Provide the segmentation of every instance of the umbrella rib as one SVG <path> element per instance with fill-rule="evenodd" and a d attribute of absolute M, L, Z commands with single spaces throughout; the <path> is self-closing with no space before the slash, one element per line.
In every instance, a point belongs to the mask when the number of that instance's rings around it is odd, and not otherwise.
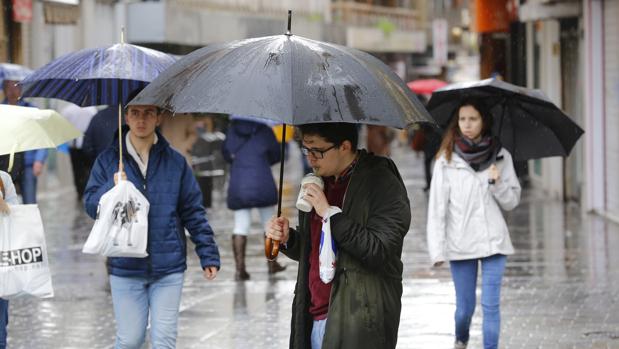
<path fill-rule="evenodd" d="M 291 36 L 286 36 L 286 40 L 290 43 L 291 48 L 290 53 L 290 82 L 291 108 L 290 112 L 291 112 L 290 118 L 291 122 L 294 122 L 296 106 L 294 96 L 293 90 L 294 82 L 294 68 L 293 70 L 294 57 L 293 57 L 295 50 L 296 46 L 293 41 L 292 42 Z M 285 124 L 284 122 L 283 128 L 285 129 Z M 281 141 L 284 142 L 284 140 Z"/>

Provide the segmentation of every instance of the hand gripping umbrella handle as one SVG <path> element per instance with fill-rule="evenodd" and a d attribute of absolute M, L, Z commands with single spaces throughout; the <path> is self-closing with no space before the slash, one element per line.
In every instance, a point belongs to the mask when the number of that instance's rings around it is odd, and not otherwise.
<path fill-rule="evenodd" d="M 265 254 L 266 258 L 270 261 L 275 260 L 278 255 L 279 251 L 279 241 L 271 239 L 272 238 L 266 238 L 265 241 Z"/>

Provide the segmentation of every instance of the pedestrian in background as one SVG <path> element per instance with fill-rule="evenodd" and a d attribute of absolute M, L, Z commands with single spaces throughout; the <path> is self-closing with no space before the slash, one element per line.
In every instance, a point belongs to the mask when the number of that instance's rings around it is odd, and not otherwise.
<path fill-rule="evenodd" d="M 411 147 L 414 151 L 423 151 L 424 161 L 424 171 L 426 184 L 423 190 L 427 192 L 430 189 L 432 173 L 432 164 L 441 145 L 442 137 L 439 130 L 428 124 L 423 123 L 417 126 L 420 126 L 412 132 L 409 140 Z M 417 98 L 426 106 L 429 99 L 423 94 L 416 94 Z"/>
<path fill-rule="evenodd" d="M 390 146 L 396 135 L 395 131 L 391 128 L 386 126 L 378 125 L 367 125 L 367 137 L 366 141 L 367 147 L 367 151 L 376 155 L 388 157 L 390 156 Z"/>
<path fill-rule="evenodd" d="M 319 349 L 396 348 L 401 308 L 403 266 L 401 261 L 402 243 L 410 225 L 411 211 L 406 189 L 396 166 L 392 160 L 357 149 L 358 131 L 355 124 L 341 123 L 320 123 L 299 126 L 304 152 L 315 172 L 324 182 L 324 190 L 314 183 L 305 185 L 307 195 L 303 197 L 314 207 L 310 212 L 299 211 L 299 227 L 290 229 L 288 219 L 284 217 L 272 218 L 267 225 L 267 237 L 280 241 L 281 251 L 299 264 L 293 304 L 290 349 Z M 323 223 L 330 224 L 332 237 L 338 251 L 334 278 L 328 284 L 321 280 L 319 272 L 319 251 Z"/>
<path fill-rule="evenodd" d="M 231 164 L 227 200 L 228 208 L 234 211 L 234 226 L 232 238 L 232 244 L 236 267 L 235 280 L 248 280 L 250 276 L 246 269 L 245 258 L 247 239 L 251 224 L 251 212 L 253 208 L 257 208 L 261 221 L 261 227 L 265 226 L 267 222 L 274 214 L 274 207 L 277 203 L 278 198 L 276 185 L 270 167 L 281 160 L 280 146 L 271 128 L 266 124 L 245 119 L 236 119 L 232 117 L 222 149 L 225 160 Z M 268 261 L 268 272 L 272 274 L 286 269 L 276 261 Z"/>
<path fill-rule="evenodd" d="M 507 256 L 514 253 L 507 226 L 501 211 L 514 209 L 519 204 L 521 189 L 513 167 L 511 154 L 502 147 L 498 139 L 491 135 L 492 117 L 479 100 L 469 99 L 463 101 L 449 125 L 442 142 L 434 168 L 429 201 L 427 231 L 429 254 L 434 267 L 449 261 L 456 294 L 455 329 L 455 349 L 467 348 L 471 321 L 476 305 L 476 291 L 478 268 L 481 264 L 481 300 L 483 315 L 483 341 L 485 349 L 494 349 L 498 347 L 500 328 L 500 290 Z"/>
<path fill-rule="evenodd" d="M 20 185 L 23 204 L 34 204 L 38 201 L 36 200 L 37 188 L 37 179 L 42 174 L 48 154 L 48 149 L 39 149 L 24 152 L 23 159 L 23 172 Z M 21 94 L 21 88 L 18 84 L 20 80 L 11 80 L 11 76 L 6 76 L 3 82 L 3 88 L 5 99 L 2 104 L 14 105 L 28 107 L 33 107 L 31 105 L 20 98 Z"/>
<path fill-rule="evenodd" d="M 220 266 L 220 258 L 213 232 L 207 220 L 202 202 L 202 195 L 187 161 L 181 154 L 174 150 L 156 128 L 161 123 L 162 115 L 156 106 L 128 106 L 125 119 L 128 127 L 123 127 L 123 172 L 120 176 L 134 184 L 148 200 L 151 206 L 148 215 L 148 256 L 144 258 L 131 258 L 111 257 L 107 259 L 117 332 L 115 348 L 141 348 L 145 337 L 147 326 L 150 322 L 152 348 L 175 348 L 176 344 L 178 318 L 187 256 L 185 229 L 189 232 L 206 279 L 214 279 Z M 119 145 L 118 136 L 109 148 L 101 153 L 93 166 L 84 196 L 86 212 L 94 219 L 97 215 L 100 198 L 118 182 Z"/>
<path fill-rule="evenodd" d="M 163 120 L 159 128 L 159 130 L 173 148 L 184 156 L 189 164 L 192 164 L 191 153 L 192 148 L 198 137 L 195 124 L 197 124 L 192 114 L 185 114 L 179 113 L 172 116 L 168 111 L 164 112 Z"/>
<path fill-rule="evenodd" d="M 15 205 L 19 204 L 17 194 L 10 175 L 6 172 L 0 170 L 0 215 L 10 215 L 10 210 L 7 204 Z M 9 315 L 8 312 L 8 300 L 0 298 L 0 349 L 5 349 L 7 342 L 7 328 Z"/>
<path fill-rule="evenodd" d="M 411 143 L 411 148 L 415 151 L 422 151 L 424 158 L 424 171 L 426 186 L 422 189 L 427 192 L 430 188 L 432 175 L 432 164 L 440 147 L 442 139 L 439 131 L 432 126 L 427 124 L 421 124 L 418 129 L 414 130 L 410 141 Z"/>
<path fill-rule="evenodd" d="M 191 151 L 193 171 L 203 196 L 203 203 L 206 208 L 210 208 L 212 205 L 213 182 L 215 177 L 223 176 L 225 173 L 224 167 L 225 162 L 221 151 L 225 135 L 224 133 L 214 129 L 214 123 L 212 117 L 208 116 L 200 116 L 196 118 L 195 129 L 197 136 L 196 140 L 193 145 Z"/>
<path fill-rule="evenodd" d="M 69 143 L 69 152 L 71 161 L 74 185 L 77 193 L 78 200 L 81 201 L 85 187 L 89 177 L 90 169 L 94 161 L 94 157 L 86 154 L 83 150 L 83 136 L 75 139 Z M 98 111 L 96 107 L 80 107 L 74 104 L 69 104 L 60 111 L 61 115 L 74 125 L 80 132 L 85 133 L 93 117 Z"/>

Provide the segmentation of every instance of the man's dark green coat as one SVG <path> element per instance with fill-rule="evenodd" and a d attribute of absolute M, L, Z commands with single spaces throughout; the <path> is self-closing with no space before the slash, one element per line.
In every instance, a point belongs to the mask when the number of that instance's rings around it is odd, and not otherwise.
<path fill-rule="evenodd" d="M 401 260 L 403 240 L 410 226 L 411 212 L 406 190 L 395 164 L 388 158 L 374 156 L 361 150 L 344 199 L 343 212 L 331 217 L 331 231 L 338 248 L 335 275 L 332 286 L 328 316 L 322 349 L 355 349 L 366 348 L 387 349 L 396 347 L 401 308 L 403 266 Z M 290 348 L 299 349 L 311 348 L 310 339 L 313 320 L 309 313 L 310 298 L 308 281 L 310 244 L 310 214 L 299 212 L 299 227 L 290 230 L 290 236 L 284 254 L 299 262 L 293 309 Z"/>

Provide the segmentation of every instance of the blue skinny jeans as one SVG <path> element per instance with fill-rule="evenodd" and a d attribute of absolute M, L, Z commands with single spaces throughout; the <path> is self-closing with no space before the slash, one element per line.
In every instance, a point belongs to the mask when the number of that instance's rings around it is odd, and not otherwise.
<path fill-rule="evenodd" d="M 494 349 L 498 348 L 500 329 L 500 292 L 506 261 L 506 256 L 497 254 L 488 257 L 476 259 L 455 261 L 450 262 L 451 271 L 456 293 L 455 327 L 456 339 L 464 343 L 468 343 L 470 326 L 476 305 L 476 292 L 478 268 L 478 264 L 481 264 L 482 277 L 481 294 L 481 301 L 483 316 L 483 325 L 482 323 L 484 349 Z"/>

